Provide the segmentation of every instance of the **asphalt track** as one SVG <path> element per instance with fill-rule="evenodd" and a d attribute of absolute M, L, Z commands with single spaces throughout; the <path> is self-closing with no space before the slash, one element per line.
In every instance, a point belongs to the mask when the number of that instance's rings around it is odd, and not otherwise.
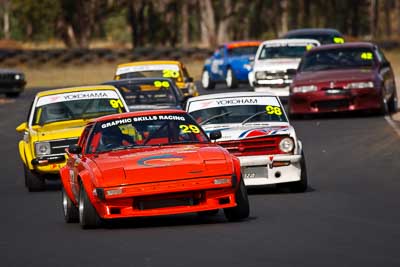
<path fill-rule="evenodd" d="M 306 193 L 294 194 L 272 188 L 250 191 L 251 217 L 246 221 L 228 224 L 221 211 L 216 217 L 200 218 L 195 215 L 185 215 L 122 221 L 106 228 L 91 230 L 83 230 L 76 224 L 65 224 L 62 216 L 61 195 L 58 183 L 50 184 L 46 192 L 28 193 L 23 184 L 23 172 L 17 149 L 17 143 L 21 136 L 15 132 L 15 127 L 25 119 L 34 91 L 25 93 L 14 102 L 0 104 L 0 164 L 1 168 L 0 191 L 0 266 L 180 266 L 184 267 L 205 266 L 364 266 L 400 266 L 400 163 L 400 138 L 383 117 L 353 115 L 322 117 L 293 121 L 297 131 L 303 142 L 307 160 L 310 188 Z M 214 92 L 223 92 L 228 90 L 219 87 Z"/>

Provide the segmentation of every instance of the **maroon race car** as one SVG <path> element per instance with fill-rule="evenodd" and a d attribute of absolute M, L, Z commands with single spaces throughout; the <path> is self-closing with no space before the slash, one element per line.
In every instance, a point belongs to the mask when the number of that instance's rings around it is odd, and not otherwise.
<path fill-rule="evenodd" d="M 397 111 L 397 95 L 394 75 L 390 63 L 385 57 L 382 51 L 375 44 L 364 42 L 358 42 L 356 43 L 348 43 L 337 45 L 327 45 L 314 48 L 305 55 L 300 64 L 294 80 L 290 88 L 289 105 L 289 115 L 294 115 L 363 110 L 372 110 L 384 114 Z"/>

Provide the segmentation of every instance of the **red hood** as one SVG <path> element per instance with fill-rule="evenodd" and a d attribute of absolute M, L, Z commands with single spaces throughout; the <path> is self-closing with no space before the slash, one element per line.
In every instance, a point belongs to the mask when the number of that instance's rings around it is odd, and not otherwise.
<path fill-rule="evenodd" d="M 168 181 L 201 177 L 214 176 L 230 174 L 233 172 L 231 165 L 227 160 L 223 151 L 220 147 L 212 145 L 183 145 L 178 147 L 148 148 L 141 150 L 133 150 L 105 153 L 93 159 L 101 172 L 103 178 L 102 187 L 116 186 L 126 184 L 135 184 Z"/>
<path fill-rule="evenodd" d="M 363 81 L 370 80 L 374 80 L 374 70 L 358 69 L 342 69 L 340 70 L 328 70 L 318 71 L 302 72 L 297 74 L 293 83 L 297 85 L 314 83 L 334 82 Z"/>

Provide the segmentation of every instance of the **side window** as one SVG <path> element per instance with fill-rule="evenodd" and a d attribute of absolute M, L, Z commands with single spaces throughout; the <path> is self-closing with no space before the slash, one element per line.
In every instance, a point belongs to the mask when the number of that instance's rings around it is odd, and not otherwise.
<path fill-rule="evenodd" d="M 92 125 L 87 125 L 85 128 L 78 141 L 78 145 L 82 147 L 83 147 L 84 143 L 85 144 L 88 137 L 89 133 L 93 127 L 93 123 Z"/>

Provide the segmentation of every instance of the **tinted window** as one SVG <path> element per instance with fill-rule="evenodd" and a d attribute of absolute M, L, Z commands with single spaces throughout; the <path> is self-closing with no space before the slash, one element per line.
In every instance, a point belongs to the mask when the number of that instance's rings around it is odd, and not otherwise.
<path fill-rule="evenodd" d="M 305 45 L 301 45 L 301 46 L 297 45 L 279 46 L 266 46 L 264 45 L 262 49 L 260 54 L 259 59 L 267 59 L 288 58 L 301 58 L 303 55 L 307 50 Z"/>
<path fill-rule="evenodd" d="M 242 46 L 244 47 L 239 47 L 228 49 L 228 54 L 231 56 L 240 56 L 251 55 L 255 55 L 257 51 L 258 47 L 259 46 Z"/>

